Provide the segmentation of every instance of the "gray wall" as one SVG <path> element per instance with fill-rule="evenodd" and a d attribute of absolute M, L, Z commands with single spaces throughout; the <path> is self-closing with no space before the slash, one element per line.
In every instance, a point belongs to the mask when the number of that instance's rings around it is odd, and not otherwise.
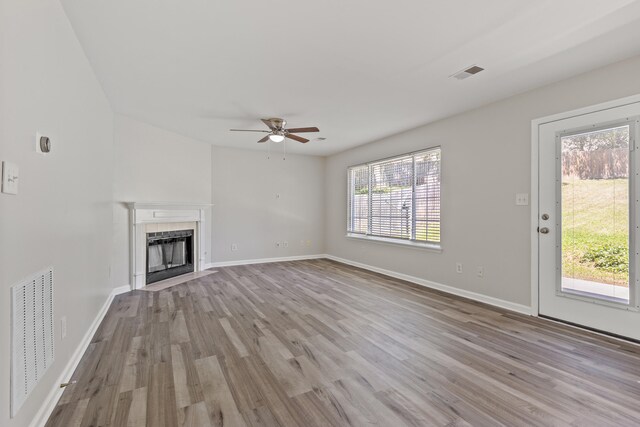
<path fill-rule="evenodd" d="M 113 233 L 114 239 L 112 252 L 113 264 L 113 286 L 129 285 L 129 213 L 125 202 L 211 203 L 211 145 L 117 114 L 115 118 L 115 144 L 114 155 L 115 161 L 113 182 L 114 192 L 114 212 Z M 211 217 L 209 209 L 205 233 L 211 234 Z M 210 262 L 210 247 L 207 247 L 206 261 Z"/>
<path fill-rule="evenodd" d="M 57 379 L 111 291 L 108 274 L 111 245 L 113 157 L 113 114 L 58 1 L 28 0 L 0 2 L 0 142 L 0 159 L 16 163 L 20 168 L 19 195 L 0 194 L 0 425 L 7 427 L 26 426 L 40 408 L 49 392 L 55 388 Z M 49 266 L 54 266 L 55 293 L 54 300 L 56 360 L 22 407 L 15 419 L 9 419 L 10 349 L 10 285 Z M 53 151 L 44 157 L 35 152 L 35 131 L 43 131 L 52 137 Z M 59 325 L 62 315 L 67 315 L 67 337 L 61 341 Z"/>
<path fill-rule="evenodd" d="M 324 211 L 323 206 L 324 184 L 324 158 L 288 154 L 283 161 L 282 144 L 275 144 L 269 160 L 266 151 L 251 151 L 217 147 L 213 147 L 213 261 L 217 262 L 318 254 L 324 253 Z M 288 242 L 288 247 L 276 247 L 276 242 Z M 238 251 L 232 251 L 230 246 L 237 243 Z"/>
<path fill-rule="evenodd" d="M 274 150 L 268 160 L 266 152 L 217 147 L 139 121 L 116 113 L 115 118 L 114 149 L 112 281 L 114 287 L 129 285 L 129 260 L 128 211 L 124 202 L 135 201 L 185 203 L 214 203 L 207 217 L 207 233 L 211 238 L 206 261 L 216 263 L 244 260 L 317 254 L 324 253 L 324 158 L 288 154 L 286 160 L 282 160 L 282 152 Z M 278 242 L 288 242 L 288 247 L 274 245 Z M 237 244 L 238 251 L 231 251 L 231 243 Z"/>
<path fill-rule="evenodd" d="M 515 206 L 515 193 L 530 191 L 531 120 L 536 118 L 640 93 L 640 56 L 547 86 L 332 156 L 327 159 L 325 207 L 326 223 L 326 249 L 329 254 L 339 257 L 519 304 L 530 305 L 530 207 Z M 347 166 L 438 145 L 442 146 L 442 253 L 355 240 L 346 238 L 346 170 Z M 455 272 L 455 262 L 462 262 L 465 267 L 462 275 Z M 476 278 L 477 266 L 484 266 L 484 279 Z"/>

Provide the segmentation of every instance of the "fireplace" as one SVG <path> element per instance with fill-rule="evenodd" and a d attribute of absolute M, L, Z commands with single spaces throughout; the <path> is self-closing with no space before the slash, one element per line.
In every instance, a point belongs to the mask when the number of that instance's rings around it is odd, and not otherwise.
<path fill-rule="evenodd" d="M 194 230 L 178 230 L 176 231 L 164 231 L 147 233 L 146 270 L 146 285 L 162 280 L 194 271 Z"/>
<path fill-rule="evenodd" d="M 132 290 L 141 289 L 148 284 L 166 278 L 170 275 L 204 271 L 206 267 L 206 257 L 209 238 L 205 230 L 206 211 L 213 205 L 208 204 L 186 203 L 173 204 L 166 202 L 129 202 L 128 205 L 130 212 L 130 277 Z M 184 235 L 174 236 L 180 239 L 184 238 L 185 242 L 177 244 L 178 248 L 175 252 L 173 246 L 153 249 L 151 264 L 147 261 L 150 256 L 148 246 L 149 238 L 158 238 L 157 242 L 161 242 L 159 238 L 168 236 L 167 232 L 191 232 L 191 237 Z M 149 272 L 153 277 L 149 281 L 147 277 Z M 149 271 L 150 264 L 154 271 Z M 169 253 L 166 249 L 172 251 L 169 258 Z"/>

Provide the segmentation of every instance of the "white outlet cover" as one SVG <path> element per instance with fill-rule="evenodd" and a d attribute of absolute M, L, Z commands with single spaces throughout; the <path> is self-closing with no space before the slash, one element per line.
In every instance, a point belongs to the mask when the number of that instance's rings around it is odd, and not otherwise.
<path fill-rule="evenodd" d="M 2 165 L 2 192 L 6 194 L 18 194 L 19 167 L 12 163 L 3 160 Z"/>
<path fill-rule="evenodd" d="M 66 338 L 67 332 L 67 320 L 66 316 L 62 316 L 61 319 L 61 338 Z"/>

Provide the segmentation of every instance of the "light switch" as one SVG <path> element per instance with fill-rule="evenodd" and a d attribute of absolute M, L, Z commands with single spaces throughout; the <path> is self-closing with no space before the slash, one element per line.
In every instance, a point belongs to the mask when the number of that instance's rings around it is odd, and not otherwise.
<path fill-rule="evenodd" d="M 2 192 L 8 194 L 18 194 L 18 188 L 19 170 L 18 166 L 12 163 L 3 160 L 2 165 Z"/>
<path fill-rule="evenodd" d="M 516 196 L 516 205 L 521 206 L 527 206 L 529 203 L 528 193 L 517 193 Z"/>

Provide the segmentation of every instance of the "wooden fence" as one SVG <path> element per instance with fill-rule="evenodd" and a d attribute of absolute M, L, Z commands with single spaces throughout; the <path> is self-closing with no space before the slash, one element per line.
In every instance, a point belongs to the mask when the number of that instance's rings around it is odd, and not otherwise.
<path fill-rule="evenodd" d="M 385 235 L 402 238 L 411 238 L 412 192 L 411 187 L 400 188 L 396 187 L 387 192 L 372 192 L 370 202 L 367 194 L 357 194 L 353 196 L 351 203 L 352 231 L 366 233 L 369 227 L 369 220 L 371 220 L 371 230 L 374 235 Z M 415 185 L 416 199 L 415 209 L 416 221 L 416 239 L 421 240 L 440 241 L 440 187 L 434 184 L 440 177 L 433 177 L 431 184 Z M 369 216 L 369 201 L 373 210 Z"/>
<path fill-rule="evenodd" d="M 562 153 L 562 176 L 576 177 L 580 179 L 603 179 L 624 178 L 628 177 L 629 155 L 629 150 L 626 148 L 617 148 L 619 149 L 588 151 L 568 151 Z"/>

